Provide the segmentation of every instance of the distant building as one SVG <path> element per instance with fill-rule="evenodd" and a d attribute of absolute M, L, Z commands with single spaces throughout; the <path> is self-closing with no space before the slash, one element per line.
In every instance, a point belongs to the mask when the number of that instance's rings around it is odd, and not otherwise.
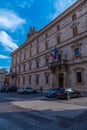
<path fill-rule="evenodd" d="M 78 88 L 83 89 L 87 88 L 87 0 L 79 0 L 69 8 L 45 27 L 41 30 L 38 32 L 36 32 L 35 28 L 30 28 L 30 31 L 28 35 L 28 38 L 24 44 L 12 53 L 12 67 L 11 65 L 12 70 L 10 84 L 12 86 L 22 87 L 23 86 L 31 86 L 37 89 L 39 89 L 42 85 L 43 89 L 47 89 L 53 87 L 62 87 L 60 88 L 66 87 L 70 87 L 80 89 Z M 55 60 L 54 58 L 53 53 L 55 46 L 58 51 L 58 55 L 57 53 Z"/>
<path fill-rule="evenodd" d="M 0 69 L 0 86 L 5 86 L 5 77 L 7 73 L 8 72 L 4 69 Z"/>
<path fill-rule="evenodd" d="M 4 86 L 10 86 L 10 76 L 11 75 L 7 74 L 6 73 L 5 78 Z"/>

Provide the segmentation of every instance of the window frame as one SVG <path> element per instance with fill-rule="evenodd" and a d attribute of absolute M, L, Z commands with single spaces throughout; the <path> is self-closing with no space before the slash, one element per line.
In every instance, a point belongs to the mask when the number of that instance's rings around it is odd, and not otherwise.
<path fill-rule="evenodd" d="M 76 25 L 74 28 L 73 26 L 73 35 L 74 37 L 78 35 L 78 30 Z"/>
<path fill-rule="evenodd" d="M 49 84 L 49 75 L 46 74 L 45 77 L 45 84 Z"/>
<path fill-rule="evenodd" d="M 76 14 L 75 12 L 72 16 L 72 21 L 75 21 L 76 19 Z"/>
<path fill-rule="evenodd" d="M 60 44 L 61 43 L 61 39 L 59 34 L 57 37 L 57 44 Z"/>
<path fill-rule="evenodd" d="M 77 57 L 81 56 L 81 51 L 79 47 L 78 47 L 74 49 L 75 57 Z"/>
<path fill-rule="evenodd" d="M 77 83 L 82 83 L 83 81 L 82 76 L 82 72 L 81 71 L 77 71 L 76 74 L 76 79 Z M 79 74 L 81 75 L 78 75 Z"/>

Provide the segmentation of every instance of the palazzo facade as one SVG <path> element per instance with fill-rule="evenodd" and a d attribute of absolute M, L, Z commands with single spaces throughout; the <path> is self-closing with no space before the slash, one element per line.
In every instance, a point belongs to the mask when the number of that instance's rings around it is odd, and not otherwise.
<path fill-rule="evenodd" d="M 13 52 L 11 56 L 12 56 L 12 62 L 11 69 L 12 71 L 10 81 L 10 86 L 25 87 L 31 86 L 37 89 L 39 89 L 41 85 L 44 88 L 42 89 L 46 89 L 54 87 L 59 87 L 63 88 L 65 87 L 78 88 L 76 89 L 80 88 L 84 89 L 87 88 L 87 0 L 77 0 L 77 2 L 75 3 L 69 8 L 59 16 L 46 26 L 38 32 L 34 28 L 30 28 L 30 31 L 28 35 L 27 34 L 27 39 L 24 44 Z M 51 59 L 50 52 L 54 51 L 55 46 L 58 51 L 58 55 L 56 59 Z"/>

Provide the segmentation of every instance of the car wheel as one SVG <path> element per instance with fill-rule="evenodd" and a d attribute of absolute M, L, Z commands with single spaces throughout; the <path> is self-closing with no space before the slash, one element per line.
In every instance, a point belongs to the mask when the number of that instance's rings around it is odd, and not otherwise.
<path fill-rule="evenodd" d="M 36 93 L 36 90 L 34 90 L 34 93 Z"/>
<path fill-rule="evenodd" d="M 81 97 L 81 94 L 79 92 L 78 97 Z"/>
<path fill-rule="evenodd" d="M 68 93 L 67 95 L 67 100 L 71 99 L 70 98 L 70 95 Z"/>
<path fill-rule="evenodd" d="M 57 96 L 56 95 L 56 93 L 53 93 L 53 97 Z"/>

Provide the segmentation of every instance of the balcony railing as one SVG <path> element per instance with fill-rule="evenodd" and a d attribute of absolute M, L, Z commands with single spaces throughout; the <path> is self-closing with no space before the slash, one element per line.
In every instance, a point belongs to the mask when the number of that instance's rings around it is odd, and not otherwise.
<path fill-rule="evenodd" d="M 17 76 L 17 73 L 16 72 L 12 72 L 8 74 L 13 78 Z"/>
<path fill-rule="evenodd" d="M 67 60 L 62 60 L 64 59 L 58 61 L 57 59 L 57 61 L 53 61 L 49 63 L 49 67 L 54 73 L 57 68 L 60 68 L 58 69 L 63 68 L 67 68 Z"/>

